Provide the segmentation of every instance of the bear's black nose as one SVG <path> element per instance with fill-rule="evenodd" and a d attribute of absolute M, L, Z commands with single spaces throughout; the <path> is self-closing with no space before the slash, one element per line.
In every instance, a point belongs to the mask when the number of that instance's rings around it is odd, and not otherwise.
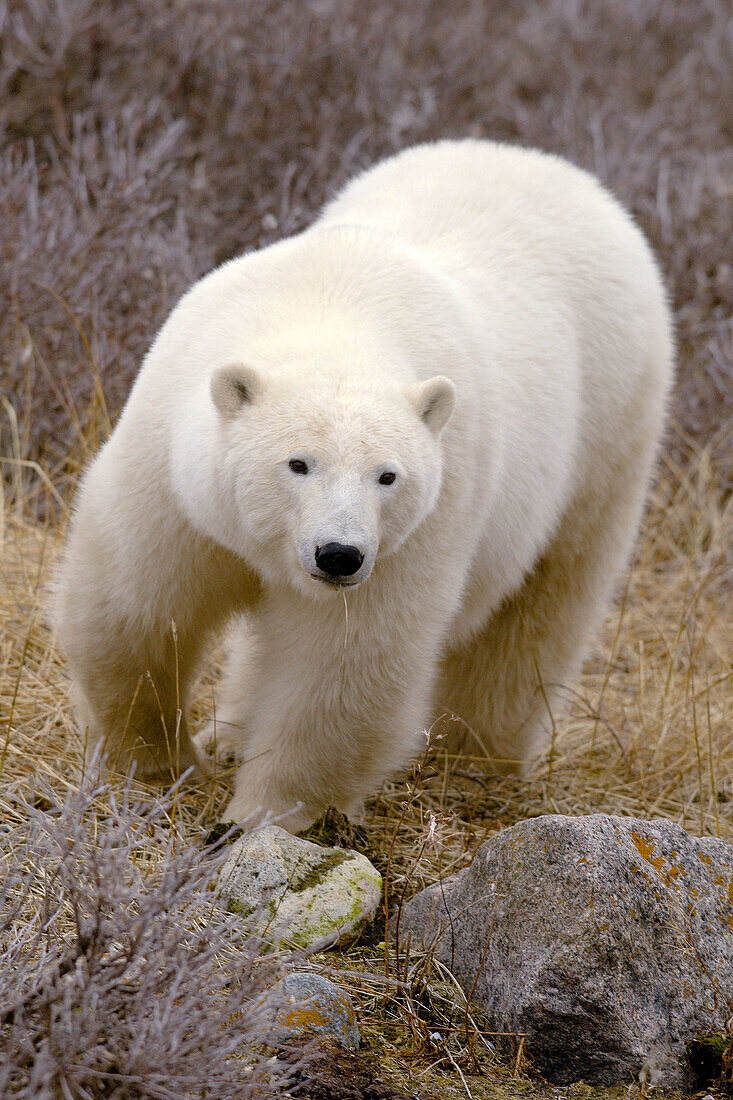
<path fill-rule="evenodd" d="M 331 542 L 316 548 L 315 559 L 317 567 L 323 572 L 332 577 L 351 576 L 358 571 L 363 561 L 364 556 L 356 546 L 343 544 L 336 542 Z"/>

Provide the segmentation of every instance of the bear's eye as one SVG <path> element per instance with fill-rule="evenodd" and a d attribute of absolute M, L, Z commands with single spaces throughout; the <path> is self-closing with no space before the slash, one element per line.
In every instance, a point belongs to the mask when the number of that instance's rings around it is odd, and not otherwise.
<path fill-rule="evenodd" d="M 308 472 L 308 468 L 307 463 L 299 459 L 291 459 L 289 462 L 289 468 L 295 473 L 302 475 L 306 475 Z"/>
<path fill-rule="evenodd" d="M 391 471 L 386 471 L 381 474 L 378 480 L 380 485 L 389 485 L 393 484 L 396 479 L 396 474 Z"/>

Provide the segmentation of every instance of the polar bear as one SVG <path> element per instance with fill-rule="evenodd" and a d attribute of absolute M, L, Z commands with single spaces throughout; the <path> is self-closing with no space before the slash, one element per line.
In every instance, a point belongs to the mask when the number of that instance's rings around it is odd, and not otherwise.
<path fill-rule="evenodd" d="M 633 546 L 661 430 L 674 362 L 670 314 L 655 260 L 631 218 L 593 177 L 554 156 L 479 140 L 439 142 L 406 150 L 353 179 L 308 230 L 213 270 L 183 297 L 151 346 L 118 424 L 82 480 L 59 578 L 56 607 L 59 637 L 72 665 L 80 722 L 113 753 L 158 767 L 186 765 L 194 759 L 185 711 L 205 643 L 229 620 L 236 628 L 214 724 L 199 735 L 205 749 L 214 737 L 241 760 L 225 820 L 292 811 L 283 824 L 297 832 L 331 804 L 349 813 L 414 751 L 422 730 L 441 715 L 452 715 L 499 771 L 521 770 L 542 751 L 564 687 L 575 677 Z"/>

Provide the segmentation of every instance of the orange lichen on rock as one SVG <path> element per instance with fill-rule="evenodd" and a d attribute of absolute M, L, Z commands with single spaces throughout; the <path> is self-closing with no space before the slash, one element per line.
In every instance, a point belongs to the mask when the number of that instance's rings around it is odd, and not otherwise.
<path fill-rule="evenodd" d="M 631 837 L 642 858 L 652 865 L 660 877 L 667 886 L 676 885 L 676 880 L 680 874 L 680 868 L 672 864 L 667 864 L 663 855 L 655 856 L 653 843 L 647 840 L 635 831 L 631 829 Z"/>

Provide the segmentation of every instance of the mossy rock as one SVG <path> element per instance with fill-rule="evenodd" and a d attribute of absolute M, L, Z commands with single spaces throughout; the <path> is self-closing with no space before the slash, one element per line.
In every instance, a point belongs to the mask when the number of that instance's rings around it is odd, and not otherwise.
<path fill-rule="evenodd" d="M 229 910 L 252 920 L 266 937 L 276 943 L 301 948 L 326 947 L 351 939 L 374 914 L 381 896 L 382 886 L 381 876 L 363 854 L 347 849 L 324 847 L 290 834 L 277 826 L 268 826 L 247 834 L 235 842 L 219 876 L 217 891 Z"/>

